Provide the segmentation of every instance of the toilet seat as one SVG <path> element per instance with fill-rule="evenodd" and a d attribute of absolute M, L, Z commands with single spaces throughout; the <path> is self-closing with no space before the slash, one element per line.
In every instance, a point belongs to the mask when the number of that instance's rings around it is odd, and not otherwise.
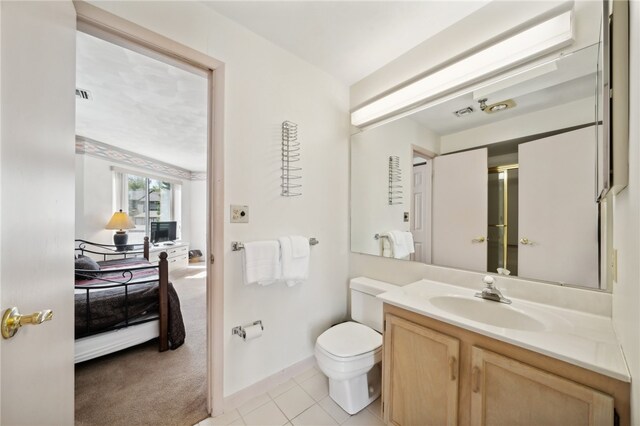
<path fill-rule="evenodd" d="M 379 361 L 381 356 L 382 348 L 380 347 L 372 351 L 363 353 L 359 355 L 348 357 L 341 357 L 331 353 L 324 349 L 318 345 L 316 345 L 316 354 L 319 354 L 328 359 L 335 362 L 340 363 L 356 363 L 360 361 L 364 361 L 368 362 L 371 360 L 375 360 Z"/>
<path fill-rule="evenodd" d="M 367 326 L 353 321 L 349 321 L 332 327 L 320 335 L 317 340 L 316 345 L 324 354 L 337 361 L 347 361 L 364 354 L 369 354 L 381 348 L 383 339 L 379 333 Z"/>
<path fill-rule="evenodd" d="M 346 380 L 367 373 L 373 366 L 381 361 L 382 355 L 382 336 L 374 330 L 360 323 L 349 321 L 332 327 L 319 336 L 316 342 L 315 353 L 319 368 L 332 380 Z"/>

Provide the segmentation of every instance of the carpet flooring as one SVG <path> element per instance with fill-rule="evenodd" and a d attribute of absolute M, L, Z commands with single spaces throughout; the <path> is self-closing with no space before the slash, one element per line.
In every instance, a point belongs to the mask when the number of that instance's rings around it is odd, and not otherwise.
<path fill-rule="evenodd" d="M 205 267 L 203 263 L 172 274 L 170 278 L 179 296 L 186 330 L 185 344 L 174 351 L 159 353 L 157 339 L 119 352 L 78 364 L 75 369 L 75 425 L 193 425 L 207 417 L 206 404 L 206 306 Z"/>

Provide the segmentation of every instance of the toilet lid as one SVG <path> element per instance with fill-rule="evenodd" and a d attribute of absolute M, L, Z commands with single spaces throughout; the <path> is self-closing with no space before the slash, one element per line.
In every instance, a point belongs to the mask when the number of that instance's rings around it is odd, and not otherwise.
<path fill-rule="evenodd" d="M 383 340 L 382 335 L 370 328 L 362 324 L 354 322 L 345 322 L 332 327 L 320 335 L 317 340 L 317 345 L 330 354 L 340 357 L 352 357 L 373 351 L 381 346 Z"/>

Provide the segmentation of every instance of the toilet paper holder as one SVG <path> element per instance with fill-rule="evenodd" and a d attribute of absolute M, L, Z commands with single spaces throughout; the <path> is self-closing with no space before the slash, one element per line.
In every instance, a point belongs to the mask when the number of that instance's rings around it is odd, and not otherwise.
<path fill-rule="evenodd" d="M 232 328 L 232 335 L 238 335 L 244 339 L 246 338 L 246 332 L 243 326 L 237 326 Z M 257 320 L 259 321 L 255 321 L 250 325 L 260 325 L 261 329 L 264 330 L 264 328 L 261 320 Z"/>

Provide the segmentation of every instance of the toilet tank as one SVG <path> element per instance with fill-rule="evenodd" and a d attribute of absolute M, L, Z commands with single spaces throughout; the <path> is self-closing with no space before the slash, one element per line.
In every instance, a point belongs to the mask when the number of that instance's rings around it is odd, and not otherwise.
<path fill-rule="evenodd" d="M 350 279 L 351 307 L 351 316 L 354 321 L 368 326 L 381 333 L 383 332 L 383 301 L 377 298 L 376 295 L 399 288 L 398 286 L 388 283 L 363 277 Z"/>

